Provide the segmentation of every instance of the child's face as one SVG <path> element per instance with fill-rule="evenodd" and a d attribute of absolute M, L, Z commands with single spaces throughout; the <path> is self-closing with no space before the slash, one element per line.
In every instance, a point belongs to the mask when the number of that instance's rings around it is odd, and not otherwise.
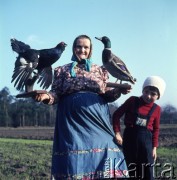
<path fill-rule="evenodd" d="M 143 100 L 147 103 L 156 102 L 154 101 L 158 99 L 158 93 L 154 90 L 150 90 L 150 88 L 149 87 L 145 87 L 143 90 L 143 95 L 142 96 Z"/>
<path fill-rule="evenodd" d="M 90 51 L 90 40 L 86 38 L 80 38 L 82 39 L 78 39 L 76 43 L 76 47 L 74 48 L 75 54 L 78 58 L 79 60 L 86 59 L 88 58 Z"/>

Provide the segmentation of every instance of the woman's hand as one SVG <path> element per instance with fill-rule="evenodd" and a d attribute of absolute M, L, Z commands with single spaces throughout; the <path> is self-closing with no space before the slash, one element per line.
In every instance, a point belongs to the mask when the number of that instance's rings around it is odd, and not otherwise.
<path fill-rule="evenodd" d="M 121 136 L 120 132 L 116 132 L 115 135 L 116 140 L 118 144 L 122 145 L 123 141 L 122 137 Z"/>
<path fill-rule="evenodd" d="M 133 88 L 126 89 L 128 88 L 121 88 L 120 91 L 120 93 L 125 95 L 126 94 L 130 93 L 132 89 Z"/>
<path fill-rule="evenodd" d="M 114 92 L 118 98 L 119 96 L 120 98 L 121 94 L 125 94 L 123 95 L 127 94 L 131 92 L 132 88 L 114 88 Z"/>
<path fill-rule="evenodd" d="M 38 94 L 32 98 L 36 101 L 39 102 L 41 102 L 46 100 L 50 100 L 50 98 L 48 94 L 46 93 L 47 94 L 40 93 L 42 94 Z"/>

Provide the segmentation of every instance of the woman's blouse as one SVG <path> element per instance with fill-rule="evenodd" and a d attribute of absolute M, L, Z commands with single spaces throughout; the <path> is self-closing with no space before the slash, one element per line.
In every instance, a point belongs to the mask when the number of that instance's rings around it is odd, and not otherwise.
<path fill-rule="evenodd" d="M 72 63 L 70 63 L 63 66 L 61 66 L 57 67 L 54 71 L 54 79 L 51 90 L 49 93 L 50 99 L 49 104 L 53 104 L 57 102 L 58 102 L 59 98 L 65 95 L 67 95 L 75 92 L 84 91 L 88 91 L 96 93 L 104 97 L 104 98 L 107 102 L 111 102 L 116 100 L 119 96 L 120 98 L 120 93 L 118 89 L 115 89 L 106 87 L 109 78 L 108 73 L 108 72 L 104 67 L 96 65 L 97 64 L 92 64 L 90 72 L 86 71 L 85 64 L 77 64 L 74 69 L 76 74 L 76 77 L 71 77 L 71 73 L 70 72 Z"/>

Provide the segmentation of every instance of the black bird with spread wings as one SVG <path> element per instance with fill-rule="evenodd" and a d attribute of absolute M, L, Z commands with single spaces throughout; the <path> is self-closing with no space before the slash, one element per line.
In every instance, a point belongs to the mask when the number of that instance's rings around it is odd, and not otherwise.
<path fill-rule="evenodd" d="M 25 88 L 25 92 L 29 92 L 33 90 L 33 86 L 37 79 L 38 79 L 37 83 L 40 83 L 40 87 L 44 89 L 46 89 L 51 85 L 53 77 L 52 66 L 61 56 L 67 45 L 63 42 L 60 42 L 56 47 L 49 49 L 40 49 L 42 50 L 31 49 L 30 46 L 22 42 L 15 39 L 11 39 L 11 44 L 12 50 L 16 52 L 18 56 L 16 60 L 11 82 L 15 81 L 14 86 L 17 90 L 21 91 Z"/>
<path fill-rule="evenodd" d="M 99 40 L 104 44 L 104 48 L 102 54 L 102 61 L 104 66 L 112 76 L 122 81 L 128 81 L 132 83 L 133 84 L 135 83 L 136 79 L 132 77 L 124 62 L 118 57 L 112 53 L 111 48 L 111 42 L 109 38 L 105 36 L 104 36 L 100 38 L 98 37 L 94 37 Z"/>

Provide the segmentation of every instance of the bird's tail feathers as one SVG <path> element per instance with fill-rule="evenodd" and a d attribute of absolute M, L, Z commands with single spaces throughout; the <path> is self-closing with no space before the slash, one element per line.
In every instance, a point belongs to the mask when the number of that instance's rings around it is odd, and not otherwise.
<path fill-rule="evenodd" d="M 134 79 L 131 75 L 130 80 L 130 81 L 132 84 L 136 84 L 134 83 L 138 80 L 135 78 Z"/>
<path fill-rule="evenodd" d="M 11 44 L 12 50 L 19 54 L 19 53 L 23 53 L 24 52 L 28 49 L 30 49 L 30 46 L 22 42 L 15 39 L 11 39 L 10 42 L 11 40 Z"/>

